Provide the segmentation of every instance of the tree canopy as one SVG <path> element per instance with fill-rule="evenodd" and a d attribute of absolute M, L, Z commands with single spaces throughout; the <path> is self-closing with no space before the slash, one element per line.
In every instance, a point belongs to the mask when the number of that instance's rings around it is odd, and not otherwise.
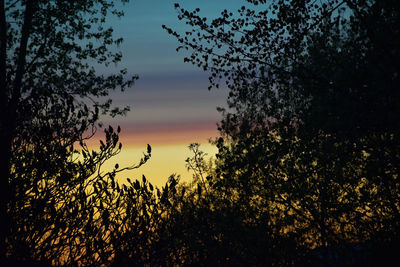
<path fill-rule="evenodd" d="M 113 29 L 104 25 L 110 15 L 121 17 L 123 13 L 115 8 L 114 1 L 0 1 L 0 8 L 0 142 L 1 164 L 0 173 L 1 217 L 3 223 L 1 229 L 1 261 L 5 263 L 5 258 L 19 262 L 37 261 L 52 264 L 93 264 L 102 258 L 97 254 L 91 254 L 90 249 L 97 251 L 103 248 L 93 244 L 93 238 L 97 242 L 106 236 L 100 229 L 82 232 L 87 225 L 92 226 L 103 217 L 97 218 L 106 211 L 96 206 L 105 201 L 103 195 L 110 190 L 100 186 L 100 190 L 93 192 L 93 188 L 112 179 L 119 170 L 103 173 L 101 167 L 105 161 L 119 152 L 118 132 L 111 128 L 105 130 L 106 140 L 101 144 L 99 152 L 90 151 L 84 142 L 97 131 L 99 115 L 107 113 L 112 115 L 123 114 L 128 108 L 112 108 L 111 100 L 101 101 L 112 90 L 119 89 L 123 90 L 132 85 L 137 76 L 127 77 L 127 70 L 123 69 L 116 74 L 107 75 L 95 72 L 94 63 L 109 66 L 121 61 L 121 54 L 115 49 L 123 40 L 113 36 Z M 148 159 L 147 153 L 140 165 Z M 79 259 L 84 253 L 85 261 Z"/>
<path fill-rule="evenodd" d="M 179 18 L 192 26 L 192 30 L 181 34 L 165 26 L 163 27 L 182 44 L 176 49 L 187 49 L 192 53 L 184 60 L 210 72 L 210 89 L 224 83 L 229 89 L 229 110 L 222 110 L 223 118 L 220 124 L 221 137 L 215 143 L 219 149 L 214 170 L 208 175 L 212 191 L 232 209 L 239 210 L 231 219 L 240 222 L 235 230 L 245 236 L 223 261 L 235 258 L 236 264 L 321 265 L 388 264 L 395 256 L 394 250 L 386 249 L 398 243 L 399 223 L 399 158 L 399 70 L 398 64 L 400 36 L 396 29 L 400 26 L 399 4 L 395 1 L 344 1 L 338 0 L 316 1 L 278 1 L 247 1 L 263 7 L 255 9 L 249 4 L 236 11 L 224 10 L 219 17 L 210 21 L 201 15 L 200 10 L 187 11 L 176 4 Z M 242 253 L 244 246 L 254 253 Z M 257 236 L 256 241 L 246 238 L 250 235 Z M 221 235 L 230 235 L 223 229 Z"/>

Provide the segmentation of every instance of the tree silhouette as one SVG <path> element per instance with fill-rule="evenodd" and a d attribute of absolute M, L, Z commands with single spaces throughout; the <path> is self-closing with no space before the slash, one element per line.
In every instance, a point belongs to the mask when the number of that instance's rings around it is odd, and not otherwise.
<path fill-rule="evenodd" d="M 111 232 L 121 211 L 118 202 L 120 188 L 115 179 L 116 173 L 123 170 L 116 167 L 113 171 L 104 172 L 101 167 L 107 159 L 117 154 L 121 150 L 117 135 L 110 127 L 106 132 L 106 140 L 97 152 L 89 150 L 81 137 L 82 147 L 81 151 L 74 149 L 70 134 L 63 136 L 47 136 L 47 141 L 43 135 L 30 137 L 25 144 L 19 144 L 12 161 L 12 183 L 10 183 L 14 198 L 10 201 L 8 214 L 13 222 L 10 228 L 10 236 L 8 236 L 8 256 L 14 261 L 27 263 L 31 261 L 60 265 L 70 265 L 83 264 L 87 265 L 108 263 L 113 251 L 111 244 Z M 149 158 L 148 154 L 138 165 L 129 168 L 137 168 Z M 45 122 L 41 122 L 38 127 L 42 128 Z M 44 133 L 50 133 L 49 128 Z"/>
<path fill-rule="evenodd" d="M 127 71 L 123 69 L 112 75 L 97 74 L 92 63 L 108 66 L 121 60 L 121 53 L 110 48 L 121 43 L 122 39 L 113 37 L 113 29 L 105 27 L 105 21 L 111 14 L 119 17 L 124 14 L 113 6 L 115 1 L 0 1 L 0 85 L 1 91 L 0 116 L 1 184 L 0 215 L 2 219 L 0 250 L 2 263 L 7 258 L 11 261 L 38 261 L 49 264 L 99 264 L 109 259 L 111 253 L 107 246 L 110 233 L 103 229 L 109 227 L 108 210 L 117 197 L 115 173 L 123 170 L 116 167 L 114 171 L 103 173 L 101 167 L 105 161 L 119 152 L 118 133 L 111 128 L 106 129 L 106 137 L 98 152 L 89 151 L 84 141 L 91 137 L 98 127 L 97 123 L 100 113 L 113 115 L 122 114 L 129 109 L 113 108 L 111 100 L 101 101 L 112 90 L 119 89 L 124 90 L 132 84 L 136 77 L 126 77 Z M 138 167 L 150 157 L 147 153 L 139 164 L 130 168 Z"/>
<path fill-rule="evenodd" d="M 234 14 L 224 9 L 219 18 L 210 21 L 200 16 L 199 9 L 190 12 L 175 4 L 181 19 L 194 28 L 182 35 L 165 26 L 163 27 L 181 43 L 178 49 L 189 49 L 193 52 L 184 60 L 211 72 L 210 88 L 224 81 L 230 90 L 228 102 L 230 110 L 223 110 L 223 119 L 220 125 L 221 137 L 215 143 L 219 150 L 214 169 L 209 176 L 214 192 L 225 200 L 224 205 L 240 212 L 228 216 L 242 221 L 235 230 L 244 234 L 251 229 L 263 229 L 255 235 L 260 243 L 243 239 L 240 246 L 259 252 L 253 262 L 248 252 L 234 259 L 237 264 L 267 264 L 263 256 L 270 255 L 270 263 L 281 265 L 359 265 L 389 264 L 395 257 L 395 252 L 388 248 L 398 243 L 399 185 L 397 177 L 399 172 L 399 94 L 396 90 L 399 86 L 399 31 L 392 30 L 400 27 L 399 4 L 395 1 L 292 1 L 247 1 L 254 4 L 266 4 L 256 11 L 244 6 Z"/>

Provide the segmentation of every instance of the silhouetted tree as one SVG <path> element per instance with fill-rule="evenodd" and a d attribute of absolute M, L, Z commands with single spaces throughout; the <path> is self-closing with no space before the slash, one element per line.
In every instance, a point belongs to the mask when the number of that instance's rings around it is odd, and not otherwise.
<path fill-rule="evenodd" d="M 147 161 L 150 156 L 150 149 L 139 164 L 123 168 L 116 165 L 114 170 L 104 170 L 103 165 L 108 159 L 118 154 L 121 149 L 118 136 L 120 129 L 116 131 L 111 127 L 105 129 L 105 142 L 101 141 L 99 151 L 91 150 L 86 146 L 86 139 L 90 138 L 94 133 L 85 131 L 74 119 L 83 115 L 65 112 L 55 114 L 41 107 L 42 116 L 30 122 L 30 130 L 26 132 L 29 136 L 21 135 L 15 140 L 13 150 L 11 179 L 10 186 L 14 197 L 10 200 L 8 214 L 12 222 L 7 239 L 7 253 L 9 261 L 22 263 L 37 262 L 55 265 L 95 265 L 108 264 L 114 255 L 115 250 L 113 237 L 120 226 L 120 217 L 123 212 L 120 186 L 115 179 L 116 174 L 127 169 L 138 168 Z M 70 107 L 61 101 L 57 110 Z M 87 114 L 83 114 L 90 121 L 94 118 Z M 94 125 L 90 125 L 93 132 Z"/>
<path fill-rule="evenodd" d="M 109 47 L 121 44 L 122 38 L 113 38 L 112 29 L 105 27 L 106 18 L 111 14 L 120 17 L 124 13 L 114 8 L 114 1 L 0 1 L 0 149 L 1 153 L 0 182 L 0 214 L 2 222 L 0 238 L 1 262 L 7 257 L 13 257 L 18 261 L 22 257 L 44 260 L 54 264 L 75 264 L 80 263 L 95 264 L 101 255 L 102 251 L 98 244 L 87 245 L 99 241 L 107 234 L 99 232 L 82 231 L 82 224 L 94 225 L 90 220 L 102 220 L 102 227 L 106 227 L 104 217 L 95 214 L 105 214 L 103 209 L 93 206 L 109 191 L 103 190 L 92 197 L 89 188 L 95 188 L 94 184 L 102 184 L 104 180 L 113 179 L 113 172 L 105 176 L 100 171 L 101 165 L 118 151 L 118 135 L 111 129 L 106 131 L 106 143 L 101 145 L 99 152 L 89 152 L 84 142 L 86 130 L 94 129 L 100 112 L 115 115 L 123 113 L 128 109 L 111 108 L 111 100 L 99 101 L 111 90 L 119 89 L 124 90 L 132 84 L 136 77 L 127 77 L 124 69 L 113 75 L 96 74 L 94 64 L 109 66 L 120 61 L 121 53 Z M 80 141 L 83 158 L 78 161 L 76 144 Z M 90 247 L 96 252 L 90 255 Z M 79 258 L 86 254 L 85 261 Z"/>
<path fill-rule="evenodd" d="M 211 72 L 210 88 L 224 81 L 230 90 L 228 102 L 230 110 L 222 110 L 224 117 L 220 125 L 221 137 L 215 143 L 219 149 L 215 169 L 209 174 L 213 192 L 226 199 L 224 206 L 239 211 L 233 215 L 242 222 L 235 230 L 244 233 L 255 226 L 263 230 L 256 235 L 262 244 L 243 239 L 241 245 L 260 252 L 252 262 L 246 253 L 235 259 L 238 264 L 265 263 L 262 251 L 271 256 L 271 264 L 286 265 L 320 265 L 389 264 L 395 255 L 392 250 L 383 251 L 379 247 L 395 246 L 399 239 L 400 194 L 398 181 L 400 157 L 399 122 L 400 110 L 399 79 L 400 35 L 398 29 L 400 25 L 400 7 L 398 1 L 346 1 L 338 0 L 314 1 L 264 1 L 247 1 L 254 4 L 266 4 L 256 9 L 243 6 L 236 15 L 224 9 L 220 17 L 209 21 L 199 15 L 199 9 L 190 12 L 175 4 L 181 19 L 194 28 L 182 35 L 165 26 L 166 30 L 177 38 L 182 45 L 177 49 L 189 49 L 193 52 L 185 60 Z"/>

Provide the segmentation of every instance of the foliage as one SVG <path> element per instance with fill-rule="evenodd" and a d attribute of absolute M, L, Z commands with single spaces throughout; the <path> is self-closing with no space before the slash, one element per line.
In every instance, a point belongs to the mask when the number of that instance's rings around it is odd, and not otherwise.
<path fill-rule="evenodd" d="M 221 205 L 240 212 L 228 215 L 229 221 L 240 220 L 234 231 L 248 237 L 248 229 L 264 229 L 255 235 L 261 244 L 241 239 L 240 244 L 252 251 L 265 251 L 256 256 L 254 262 L 246 252 L 234 259 L 237 264 L 267 264 L 263 256 L 268 255 L 271 264 L 286 265 L 325 265 L 384 264 L 396 256 L 392 249 L 382 253 L 380 247 L 397 244 L 399 229 L 399 134 L 398 130 L 399 102 L 399 68 L 398 64 L 400 35 L 396 30 L 400 25 L 399 4 L 395 1 L 281 1 L 258 1 L 262 8 L 243 7 L 234 14 L 224 9 L 219 18 L 210 21 L 200 16 L 200 9 L 189 12 L 176 4 L 180 19 L 192 26 L 192 30 L 182 35 L 165 26 L 163 27 L 182 44 L 177 48 L 193 51 L 185 60 L 210 72 L 210 88 L 224 81 L 230 90 L 228 102 L 230 110 L 222 110 L 224 116 L 220 126 L 221 136 L 215 143 L 219 149 L 215 169 L 210 174 L 211 191 L 218 195 Z M 226 242 L 224 247 L 231 246 L 232 242 Z"/>
<path fill-rule="evenodd" d="M 121 195 L 124 191 L 115 179 L 116 174 L 127 169 L 138 168 L 150 158 L 151 152 L 150 147 L 139 164 L 126 167 L 115 166 L 113 171 L 103 171 L 103 163 L 119 153 L 122 147 L 118 136 L 120 128 L 115 131 L 112 127 L 105 128 L 105 140 L 100 142 L 99 150 L 95 151 L 88 148 L 85 141 L 95 135 L 98 111 L 81 110 L 71 113 L 71 107 L 65 100 L 52 97 L 52 104 L 47 106 L 44 101 L 33 119 L 18 129 L 20 133 L 13 142 L 13 154 L 11 162 L 10 186 L 13 197 L 8 204 L 8 216 L 12 222 L 7 239 L 7 253 L 9 262 L 29 264 L 37 262 L 55 265 L 99 265 L 109 263 L 115 252 L 114 235 L 121 226 L 119 221 L 124 211 L 121 202 Z"/>
<path fill-rule="evenodd" d="M 119 153 L 121 146 L 118 142 L 119 126 L 116 133 L 112 128 L 105 129 L 106 139 L 101 144 L 98 152 L 89 150 L 85 141 L 92 137 L 96 131 L 100 113 L 113 115 L 122 114 L 129 109 L 112 108 L 110 100 L 104 100 L 110 90 L 120 89 L 124 90 L 132 84 L 136 77 L 126 77 L 127 71 L 123 69 L 116 74 L 106 75 L 96 73 L 94 64 L 103 65 L 109 68 L 120 61 L 122 54 L 113 48 L 122 42 L 122 38 L 114 38 L 112 28 L 105 27 L 105 20 L 112 14 L 119 17 L 124 14 L 115 8 L 114 1 L 0 1 L 0 91 L 0 148 L 2 161 L 0 170 L 1 182 L 1 214 L 2 218 L 0 260 L 12 264 L 43 264 L 90 265 L 108 263 L 113 252 L 110 242 L 110 216 L 117 217 L 120 210 L 114 209 L 119 190 L 116 189 L 115 174 L 125 169 L 116 167 L 114 171 L 104 173 L 101 167 L 105 161 Z M 138 164 L 126 168 L 137 168 L 148 160 L 151 149 Z M 115 214 L 109 215 L 111 209 Z"/>

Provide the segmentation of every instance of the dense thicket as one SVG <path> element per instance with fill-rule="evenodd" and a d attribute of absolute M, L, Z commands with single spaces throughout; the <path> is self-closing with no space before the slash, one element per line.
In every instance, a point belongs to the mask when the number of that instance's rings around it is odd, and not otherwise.
<path fill-rule="evenodd" d="M 92 137 L 99 127 L 98 120 L 100 114 L 118 115 L 128 109 L 112 108 L 110 100 L 102 101 L 111 90 L 119 89 L 124 90 L 132 84 L 136 77 L 127 77 L 127 70 L 117 70 L 118 74 L 104 75 L 95 71 L 94 64 L 109 66 L 120 61 L 121 55 L 115 48 L 123 39 L 113 37 L 112 28 L 105 27 L 105 20 L 111 15 L 120 16 L 124 14 L 115 8 L 113 1 L 0 1 L 0 156 L 1 160 L 0 177 L 0 215 L 2 222 L 0 241 L 0 261 L 2 265 L 33 264 L 99 265 L 110 261 L 115 250 L 110 241 L 117 237 L 111 235 L 112 229 L 122 227 L 116 222 L 125 216 L 119 204 L 121 190 L 114 180 L 116 173 L 124 169 L 116 165 L 114 170 L 105 171 L 101 168 L 105 161 L 120 152 L 121 146 L 118 139 L 119 129 L 105 128 L 105 139 L 98 151 L 91 151 L 86 144 L 86 140 Z M 138 165 L 126 167 L 137 168 L 150 157 L 150 148 Z"/>
<path fill-rule="evenodd" d="M 223 119 L 220 125 L 221 137 L 215 143 L 219 150 L 214 168 L 208 175 L 207 189 L 215 199 L 207 205 L 208 228 L 197 229 L 214 235 L 213 241 L 223 250 L 217 254 L 217 262 L 213 251 L 201 246 L 193 247 L 206 259 L 223 264 L 252 265 L 386 265 L 396 258 L 394 248 L 399 242 L 399 221 L 400 201 L 399 183 L 400 149 L 399 120 L 400 112 L 399 81 L 400 7 L 398 1 L 342 1 L 338 0 L 318 1 L 277 1 L 248 1 L 262 6 L 253 8 L 243 7 L 235 13 L 225 10 L 219 18 L 210 21 L 200 16 L 200 10 L 188 11 L 176 5 L 180 19 L 192 26 L 192 30 L 182 34 L 165 27 L 181 44 L 178 49 L 187 49 L 193 52 L 185 60 L 210 72 L 210 88 L 225 82 L 230 91 L 228 102 L 230 110 L 223 110 Z M 223 219 L 214 217 L 212 211 L 227 215 Z M 199 205 L 198 213 L 204 209 Z"/>

